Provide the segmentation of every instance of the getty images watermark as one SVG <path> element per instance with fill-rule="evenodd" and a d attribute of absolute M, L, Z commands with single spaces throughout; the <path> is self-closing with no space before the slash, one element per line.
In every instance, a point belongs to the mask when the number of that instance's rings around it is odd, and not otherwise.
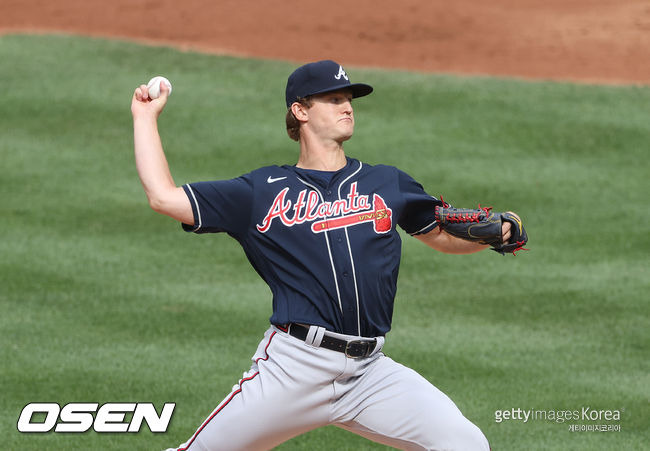
<path fill-rule="evenodd" d="M 579 409 L 571 410 L 539 409 L 531 409 L 513 408 L 495 411 L 495 422 L 500 423 L 507 421 L 520 421 L 524 423 L 531 421 L 548 421 L 558 423 L 565 423 L 578 422 L 581 424 L 568 424 L 568 430 L 572 432 L 609 432 L 613 431 L 617 432 L 621 430 L 620 422 L 622 409 L 595 409 L 588 406 Z"/>

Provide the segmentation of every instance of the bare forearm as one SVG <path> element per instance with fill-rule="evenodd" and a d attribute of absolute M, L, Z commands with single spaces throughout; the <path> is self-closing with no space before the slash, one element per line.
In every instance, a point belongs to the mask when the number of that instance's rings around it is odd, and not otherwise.
<path fill-rule="evenodd" d="M 131 108 L 134 126 L 134 142 L 136 167 L 150 205 L 154 210 L 187 224 L 193 224 L 193 213 L 189 200 L 185 194 L 183 189 L 176 186 L 170 172 L 158 131 L 157 120 L 168 98 L 169 89 L 161 82 L 161 95 L 153 100 L 149 98 L 147 85 L 142 85 L 135 90 L 132 100 Z"/>
<path fill-rule="evenodd" d="M 169 192 L 177 187 L 176 186 L 170 172 L 158 131 L 157 122 L 156 118 L 151 116 L 143 116 L 141 117 L 134 117 L 134 141 L 136 168 L 140 179 L 150 204 L 154 209 L 158 210 L 159 205 Z"/>
<path fill-rule="evenodd" d="M 444 238 L 441 251 L 445 253 L 452 254 L 469 254 L 478 252 L 486 249 L 490 246 L 482 244 L 461 239 L 448 234 L 444 232 Z"/>
<path fill-rule="evenodd" d="M 489 246 L 461 239 L 453 236 L 443 231 L 439 228 L 437 228 L 427 234 L 415 236 L 421 241 L 434 249 L 447 254 L 469 254 L 478 252 L 489 247 Z"/>

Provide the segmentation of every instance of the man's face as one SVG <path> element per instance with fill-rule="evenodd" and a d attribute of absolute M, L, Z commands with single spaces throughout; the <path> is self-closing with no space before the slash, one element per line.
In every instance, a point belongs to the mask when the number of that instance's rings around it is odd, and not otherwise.
<path fill-rule="evenodd" d="M 352 99 L 352 91 L 347 89 L 312 96 L 312 105 L 308 110 L 308 120 L 307 125 L 313 133 L 325 139 L 329 139 L 341 142 L 348 140 L 352 136 L 354 129 L 354 121 L 353 108 L 351 103 Z"/>

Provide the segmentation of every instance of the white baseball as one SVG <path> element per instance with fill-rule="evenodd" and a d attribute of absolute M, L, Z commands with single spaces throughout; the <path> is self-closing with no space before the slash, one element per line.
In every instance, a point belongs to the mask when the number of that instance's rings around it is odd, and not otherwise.
<path fill-rule="evenodd" d="M 147 85 L 150 99 L 157 99 L 160 95 L 160 84 L 161 82 L 165 83 L 169 90 L 169 96 L 172 92 L 172 86 L 169 80 L 162 76 L 156 76 L 149 81 Z"/>

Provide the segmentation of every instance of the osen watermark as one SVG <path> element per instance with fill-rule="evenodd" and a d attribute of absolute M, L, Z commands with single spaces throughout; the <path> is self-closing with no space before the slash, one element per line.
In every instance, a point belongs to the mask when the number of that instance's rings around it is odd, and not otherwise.
<path fill-rule="evenodd" d="M 166 432 L 175 408 L 175 403 L 165 403 L 159 415 L 153 403 L 106 403 L 100 406 L 99 403 L 69 403 L 62 407 L 57 403 L 29 403 L 22 410 L 17 423 L 17 430 L 24 433 L 46 433 L 52 431 L 58 433 L 84 433 L 91 429 L 96 432 L 127 433 L 138 433 L 143 423 L 147 424 L 152 433 Z"/>

